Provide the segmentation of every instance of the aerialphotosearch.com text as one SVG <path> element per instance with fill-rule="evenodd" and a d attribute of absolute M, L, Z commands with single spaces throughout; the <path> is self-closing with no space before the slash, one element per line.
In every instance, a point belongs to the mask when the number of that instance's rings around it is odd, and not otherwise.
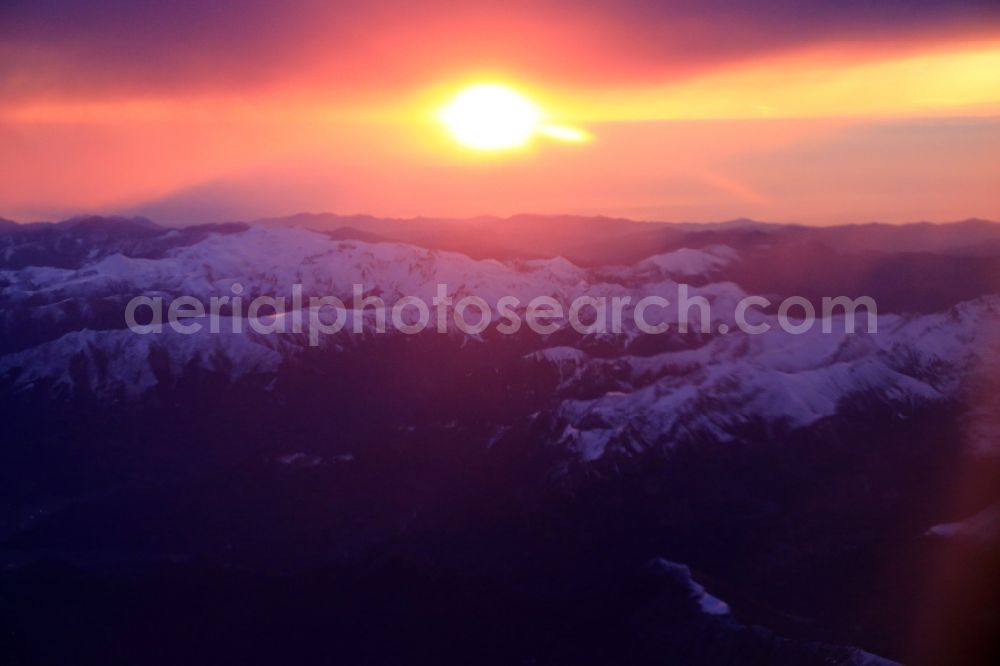
<path fill-rule="evenodd" d="M 818 303 L 797 295 L 778 300 L 758 295 L 745 296 L 736 301 L 709 298 L 683 283 L 672 294 L 584 295 L 562 300 L 544 294 L 526 300 L 512 295 L 501 296 L 492 303 L 474 294 L 457 297 L 447 284 L 437 284 L 435 295 L 429 299 L 407 295 L 390 302 L 354 283 L 351 297 L 304 295 L 302 285 L 292 285 L 291 295 L 245 295 L 241 283 L 232 283 L 229 294 L 213 295 L 206 300 L 193 296 L 166 297 L 141 295 L 130 299 L 125 308 L 125 323 L 132 332 L 145 335 L 163 332 L 166 327 L 179 334 L 242 332 L 249 330 L 261 335 L 286 333 L 307 334 L 310 346 L 318 346 L 322 337 L 346 331 L 356 333 L 397 331 L 410 336 L 431 330 L 442 334 L 454 330 L 474 336 L 492 329 L 503 335 L 515 335 L 525 328 L 539 335 L 551 335 L 567 325 L 580 334 L 621 334 L 632 329 L 651 336 L 672 331 L 727 334 L 734 328 L 750 336 L 765 333 L 776 326 L 788 334 L 804 334 L 819 324 L 822 331 L 855 333 L 859 315 L 867 315 L 863 331 L 877 333 L 877 307 L 872 297 L 823 297 Z M 728 312 L 712 312 L 725 300 Z"/>

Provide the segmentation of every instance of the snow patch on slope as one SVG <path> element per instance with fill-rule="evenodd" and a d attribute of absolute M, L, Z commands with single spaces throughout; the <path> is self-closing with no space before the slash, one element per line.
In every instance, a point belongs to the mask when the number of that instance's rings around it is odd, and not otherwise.
<path fill-rule="evenodd" d="M 710 615 L 727 615 L 731 612 L 728 604 L 707 592 L 704 587 L 695 581 L 688 565 L 673 562 L 664 558 L 658 557 L 651 562 L 651 567 L 656 571 L 669 577 L 674 581 L 682 585 L 687 589 L 689 596 L 697 605 L 701 612 Z"/>
<path fill-rule="evenodd" d="M 997 503 L 962 521 L 935 525 L 927 530 L 926 535 L 934 537 L 947 538 L 957 538 L 973 540 L 989 543 L 995 543 L 1000 542 L 1000 503 Z"/>

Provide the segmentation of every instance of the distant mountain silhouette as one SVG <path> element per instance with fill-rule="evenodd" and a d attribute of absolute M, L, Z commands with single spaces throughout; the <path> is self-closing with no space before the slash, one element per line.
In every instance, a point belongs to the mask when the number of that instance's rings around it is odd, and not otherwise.
<path fill-rule="evenodd" d="M 790 246 L 802 243 L 823 244 L 844 252 L 930 252 L 964 256 L 1000 255 L 1000 224 L 976 219 L 946 224 L 917 223 L 904 225 L 868 224 L 821 227 L 769 223 L 746 219 L 707 224 L 646 222 L 617 218 L 558 215 L 553 216 L 522 214 L 505 218 L 486 216 L 463 219 L 433 218 L 379 218 L 368 215 L 301 214 L 286 217 L 261 219 L 250 223 L 269 226 L 294 226 L 327 232 L 348 228 L 385 239 L 436 249 L 459 251 L 475 258 L 534 258 L 562 256 L 582 266 L 625 264 L 659 253 L 684 247 L 695 248 L 719 244 L 742 246 Z"/>

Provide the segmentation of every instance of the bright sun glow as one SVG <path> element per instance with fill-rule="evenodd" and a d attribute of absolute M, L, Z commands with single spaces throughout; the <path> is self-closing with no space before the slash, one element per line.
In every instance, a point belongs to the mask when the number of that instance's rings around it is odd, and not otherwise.
<path fill-rule="evenodd" d="M 465 89 L 456 95 L 439 113 L 439 117 L 456 140 L 467 147 L 483 150 L 499 150 L 519 147 L 529 143 L 542 119 L 541 109 L 529 99 L 508 87 L 496 84 L 479 84 Z"/>
<path fill-rule="evenodd" d="M 525 146 L 538 134 L 561 141 L 578 142 L 588 139 L 588 135 L 583 130 L 544 124 L 545 115 L 540 107 L 522 94 L 506 86 L 498 84 L 477 84 L 460 91 L 451 101 L 438 112 L 438 117 L 458 143 L 470 148 L 489 151 L 519 148 Z"/>

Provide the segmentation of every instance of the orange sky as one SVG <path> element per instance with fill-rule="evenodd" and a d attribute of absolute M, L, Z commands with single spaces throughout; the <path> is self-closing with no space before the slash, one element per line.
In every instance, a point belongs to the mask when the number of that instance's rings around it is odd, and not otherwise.
<path fill-rule="evenodd" d="M 0 45 L 0 213 L 16 220 L 49 219 L 85 212 L 138 212 L 168 223 L 245 219 L 309 210 L 396 216 L 463 216 L 525 212 L 602 214 L 647 219 L 705 221 L 743 217 L 812 223 L 1000 218 L 1000 24 L 972 2 L 966 14 L 941 14 L 934 2 L 920 3 L 929 19 L 905 22 L 867 13 L 841 17 L 816 8 L 814 20 L 779 13 L 755 19 L 727 1 L 705 14 L 696 3 L 583 3 L 576 12 L 556 0 L 529 6 L 516 1 L 504 12 L 438 3 L 421 14 L 414 3 L 383 2 L 340 13 L 306 1 L 293 16 L 275 15 L 270 3 L 254 3 L 241 19 L 230 13 L 186 15 L 146 25 L 146 14 L 123 14 L 116 0 L 104 0 L 93 15 L 75 19 L 56 1 L 50 13 L 12 12 L 13 38 Z M 466 83 L 502 81 L 534 100 L 554 122 L 588 131 L 592 141 L 568 144 L 540 137 L 524 150 L 478 154 L 456 145 L 433 113 Z"/>

